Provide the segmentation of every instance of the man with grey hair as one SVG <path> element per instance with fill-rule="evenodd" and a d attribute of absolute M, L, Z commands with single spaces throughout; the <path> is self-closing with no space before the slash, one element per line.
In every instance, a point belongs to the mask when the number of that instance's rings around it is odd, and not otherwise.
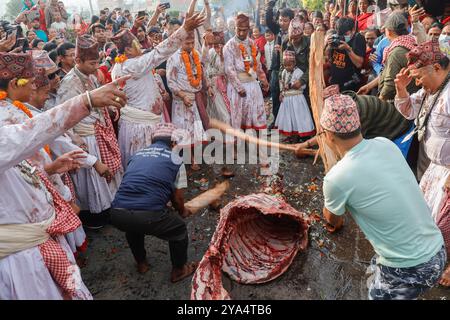
<path fill-rule="evenodd" d="M 406 54 L 415 47 L 417 43 L 414 36 L 410 35 L 408 29 L 408 22 L 404 14 L 400 11 L 396 11 L 389 16 L 384 25 L 386 37 L 390 40 L 391 44 L 384 50 L 382 64 L 383 62 L 384 67 L 380 75 L 371 82 L 361 88 L 358 92 L 358 94 L 366 94 L 378 86 L 380 100 L 392 102 L 396 94 L 394 81 L 396 76 L 400 71 L 403 68 L 407 66 L 407 61 Z M 418 89 L 413 82 L 408 85 L 408 93 L 415 93 Z"/>

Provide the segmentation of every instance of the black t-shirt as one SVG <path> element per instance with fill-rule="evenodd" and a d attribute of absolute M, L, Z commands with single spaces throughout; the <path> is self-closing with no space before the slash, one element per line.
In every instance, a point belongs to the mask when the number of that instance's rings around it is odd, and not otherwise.
<path fill-rule="evenodd" d="M 360 70 L 362 69 L 357 69 L 351 60 L 347 52 L 344 50 L 331 49 L 331 64 L 330 71 L 331 81 L 330 79 L 331 84 L 338 84 L 342 86 L 347 82 L 351 80 L 354 74 L 360 75 Z M 360 33 L 356 33 L 354 37 L 350 40 L 349 44 L 356 55 L 363 57 L 365 57 L 366 49 L 366 42 L 364 37 Z"/>

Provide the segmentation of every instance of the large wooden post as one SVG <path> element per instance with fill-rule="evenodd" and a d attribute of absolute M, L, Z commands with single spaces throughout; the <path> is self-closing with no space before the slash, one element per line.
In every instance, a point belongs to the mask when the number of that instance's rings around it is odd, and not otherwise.
<path fill-rule="evenodd" d="M 321 132 L 322 130 L 320 124 L 320 117 L 322 113 L 324 102 L 323 95 L 323 91 L 325 84 L 323 72 L 324 60 L 324 52 L 325 42 L 324 44 L 325 34 L 321 31 L 315 31 L 312 35 L 311 40 L 309 68 L 309 81 L 311 105 L 313 112 L 313 116 L 317 132 Z M 335 154 L 326 144 L 324 140 L 324 135 L 318 136 L 319 152 L 325 167 L 325 171 L 328 172 L 337 161 Z"/>

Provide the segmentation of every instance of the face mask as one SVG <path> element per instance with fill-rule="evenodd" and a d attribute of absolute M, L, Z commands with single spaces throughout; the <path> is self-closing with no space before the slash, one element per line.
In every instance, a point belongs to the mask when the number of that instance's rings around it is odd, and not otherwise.
<path fill-rule="evenodd" d="M 450 58 L 450 35 L 440 35 L 439 40 L 439 42 L 440 50 Z"/>
<path fill-rule="evenodd" d="M 346 34 L 344 37 L 346 43 L 347 41 L 347 43 L 351 40 L 352 36 L 350 35 L 348 36 Z"/>

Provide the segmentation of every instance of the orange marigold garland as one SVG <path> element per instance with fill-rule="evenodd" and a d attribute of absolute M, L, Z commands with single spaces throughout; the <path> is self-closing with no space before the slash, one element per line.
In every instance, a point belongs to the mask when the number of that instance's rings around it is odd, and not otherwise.
<path fill-rule="evenodd" d="M 244 44 L 240 42 L 239 47 L 241 51 L 244 61 L 245 69 L 248 74 L 250 71 L 250 61 L 248 61 L 247 56 L 248 58 L 248 54 Z M 256 73 L 258 65 L 257 58 L 258 53 L 257 49 L 255 45 L 252 45 L 251 48 L 251 53 L 253 61 L 253 69 Z"/>
<path fill-rule="evenodd" d="M 191 86 L 196 87 L 200 86 L 202 79 L 202 66 L 200 61 L 199 54 L 194 49 L 192 52 L 193 60 L 196 67 L 196 76 L 193 75 L 191 64 L 189 57 L 189 53 L 188 52 L 183 50 L 181 56 L 186 69 L 186 71 L 188 78 L 189 82 Z"/>
<path fill-rule="evenodd" d="M 121 54 L 123 55 L 120 55 L 115 58 L 115 62 L 121 64 L 123 63 L 128 59 L 126 55 L 125 54 Z"/>
<path fill-rule="evenodd" d="M 29 109 L 24 104 L 17 100 L 16 100 L 12 102 L 13 105 L 27 115 L 29 118 L 33 118 L 33 115 Z M 7 93 L 4 91 L 0 91 L 0 100 L 3 100 L 7 98 Z M 45 145 L 44 148 L 50 157 L 51 155 L 51 151 L 49 145 Z"/>

